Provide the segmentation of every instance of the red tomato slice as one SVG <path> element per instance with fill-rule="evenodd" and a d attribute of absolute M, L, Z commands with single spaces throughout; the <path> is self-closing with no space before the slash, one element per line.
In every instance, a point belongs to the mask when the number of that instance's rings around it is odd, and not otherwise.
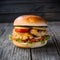
<path fill-rule="evenodd" d="M 28 40 L 27 38 L 26 40 L 22 40 L 23 42 L 27 42 Z"/>
<path fill-rule="evenodd" d="M 42 37 L 37 40 L 44 40 L 44 38 Z"/>
<path fill-rule="evenodd" d="M 37 40 L 35 39 L 30 39 L 31 42 L 37 42 Z"/>
<path fill-rule="evenodd" d="M 19 32 L 24 33 L 29 32 L 29 29 L 15 29 L 16 32 Z"/>
<path fill-rule="evenodd" d="M 42 38 L 32 39 L 29 40 L 32 42 L 36 42 L 42 40 L 44 40 L 43 36 Z"/>

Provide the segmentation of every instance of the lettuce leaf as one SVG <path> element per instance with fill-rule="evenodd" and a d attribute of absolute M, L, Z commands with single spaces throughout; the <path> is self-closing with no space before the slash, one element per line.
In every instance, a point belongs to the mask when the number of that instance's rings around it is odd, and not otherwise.
<path fill-rule="evenodd" d="M 12 40 L 12 35 L 9 35 L 9 40 Z"/>
<path fill-rule="evenodd" d="M 45 40 L 47 40 L 51 37 L 49 35 L 46 35 Z"/>
<path fill-rule="evenodd" d="M 9 40 L 12 40 L 12 35 L 9 35 Z M 17 42 L 21 42 L 21 41 L 18 37 L 16 40 Z"/>
<path fill-rule="evenodd" d="M 45 40 L 43 40 L 39 41 L 43 44 L 45 43 Z"/>
<path fill-rule="evenodd" d="M 17 38 L 16 40 L 17 42 L 21 42 L 23 41 L 19 38 Z"/>
<path fill-rule="evenodd" d="M 47 40 L 51 37 L 48 35 L 46 35 L 44 39 L 45 40 L 40 40 L 40 41 L 42 44 L 46 42 L 44 41 Z"/>
<path fill-rule="evenodd" d="M 44 39 L 45 40 L 40 40 L 40 41 L 42 44 L 46 42 L 44 41 L 47 40 L 51 37 L 48 35 L 46 35 Z M 19 38 L 17 38 L 16 40 L 17 42 L 21 42 L 23 41 Z M 12 35 L 9 35 L 9 40 L 12 40 Z M 26 41 L 28 42 L 26 43 L 30 43 L 31 44 L 36 42 L 34 42 Z M 39 42 L 39 41 L 38 40 L 38 42 Z"/>

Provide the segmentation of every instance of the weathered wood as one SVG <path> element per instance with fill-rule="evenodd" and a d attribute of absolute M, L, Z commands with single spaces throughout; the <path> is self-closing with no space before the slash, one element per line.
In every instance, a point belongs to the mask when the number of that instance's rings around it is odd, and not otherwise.
<path fill-rule="evenodd" d="M 7 26 L 10 24 L 6 23 L 0 23 L 0 37 L 1 37 L 7 28 Z"/>
<path fill-rule="evenodd" d="M 51 12 L 51 13 L 56 12 L 60 12 L 60 10 L 59 6 L 56 5 L 56 3 L 45 3 L 33 4 L 35 3 L 31 4 L 19 4 L 16 2 L 18 4 L 7 4 L 9 5 L 5 4 L 6 5 L 2 4 L 0 6 L 0 13 L 18 13 L 29 12 L 33 12 L 31 11 L 36 12 L 34 11 L 39 12 L 46 12 L 44 13 L 48 12 L 46 13 Z M 4 2 L 3 1 L 3 3 L 4 3 Z M 32 8 L 33 8 L 33 9 L 32 10 Z"/>
<path fill-rule="evenodd" d="M 20 3 L 24 4 L 25 3 L 26 4 L 31 3 L 29 4 L 33 3 L 31 4 L 36 3 L 46 3 L 44 2 L 49 3 L 57 3 L 59 1 L 54 0 L 56 1 L 48 0 L 5 0 L 7 1 L 3 0 L 2 1 L 0 0 L 0 4 L 7 4 L 11 3 L 14 4 L 18 3 L 22 4 Z"/>
<path fill-rule="evenodd" d="M 5 13 L 1 14 L 0 15 L 0 22 L 13 22 L 15 19 L 16 18 L 19 16 L 29 14 L 37 15 L 41 16 L 41 17 L 46 19 L 48 21 L 60 21 L 60 13 L 48 13 L 36 12 L 24 12 L 26 13 L 22 12 L 24 13 L 7 13 L 3 14 Z"/>
<path fill-rule="evenodd" d="M 10 41 L 8 37 L 9 35 L 10 34 L 11 34 L 13 27 L 11 23 L 7 28 L 4 34 L 1 36 L 0 41 L 0 60 L 30 60 L 30 52 L 29 51 L 31 50 L 27 49 L 22 49 L 18 48 L 13 45 L 12 41 Z"/>
<path fill-rule="evenodd" d="M 29 14 L 33 14 L 36 15 L 34 14 L 41 16 L 47 20 L 50 21 L 58 21 L 56 20 L 60 21 L 60 3 L 57 4 L 58 1 L 53 0 L 55 1 L 51 0 L 8 0 L 10 1 L 6 0 L 7 1 L 2 0 L 1 2 L 0 0 L 0 22 L 13 22 L 15 18 L 21 15 Z"/>
<path fill-rule="evenodd" d="M 49 24 L 51 28 L 52 34 L 54 34 L 54 41 L 59 53 L 60 56 L 60 22 L 52 22 Z"/>

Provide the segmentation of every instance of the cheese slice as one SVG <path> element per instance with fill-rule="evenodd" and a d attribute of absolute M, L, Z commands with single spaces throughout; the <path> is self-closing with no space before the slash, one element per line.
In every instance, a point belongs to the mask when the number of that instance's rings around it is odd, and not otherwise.
<path fill-rule="evenodd" d="M 33 27 L 34 29 L 45 30 L 47 29 L 44 27 L 39 27 L 41 28 L 37 27 Z"/>
<path fill-rule="evenodd" d="M 16 30 L 16 28 L 19 29 L 30 29 L 27 27 L 15 27 Z"/>

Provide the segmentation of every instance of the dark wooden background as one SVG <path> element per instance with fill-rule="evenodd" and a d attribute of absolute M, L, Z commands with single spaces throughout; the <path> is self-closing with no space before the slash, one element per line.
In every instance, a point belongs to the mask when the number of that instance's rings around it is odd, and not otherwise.
<path fill-rule="evenodd" d="M 21 15 L 26 14 L 33 14 L 41 16 L 47 20 L 48 21 L 60 21 L 60 4 L 59 0 L 0 0 L 0 22 L 13 22 L 15 18 Z"/>

